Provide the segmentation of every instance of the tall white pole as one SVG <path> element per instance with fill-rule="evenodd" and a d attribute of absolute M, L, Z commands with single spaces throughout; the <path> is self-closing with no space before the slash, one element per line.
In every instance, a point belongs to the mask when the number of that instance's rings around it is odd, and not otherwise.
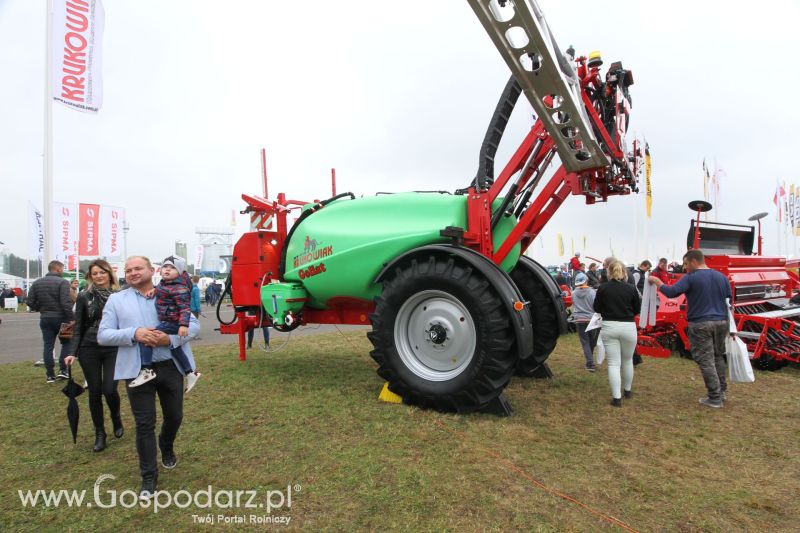
<path fill-rule="evenodd" d="M 127 236 L 129 229 L 129 225 L 127 221 L 126 214 L 123 223 L 123 236 L 124 234 L 123 243 L 123 260 L 126 261 L 128 257 L 127 246 Z"/>
<path fill-rule="evenodd" d="M 633 202 L 633 252 L 635 256 L 639 257 L 639 206 L 635 204 L 637 204 L 637 199 L 634 195 Z M 634 261 L 638 261 L 638 259 L 634 258 Z"/>
<path fill-rule="evenodd" d="M 29 254 L 26 254 L 27 257 L 26 262 L 26 267 L 25 290 L 27 291 L 30 275 L 30 261 Z M 27 233 L 28 241 L 30 244 L 31 234 L 30 219 L 27 225 Z"/>
<path fill-rule="evenodd" d="M 44 142 L 43 165 L 43 213 L 44 217 L 43 230 L 44 240 L 43 263 L 48 263 L 52 256 L 51 244 L 53 219 L 52 214 L 53 188 L 52 171 L 52 100 L 51 96 L 52 84 L 52 11 L 52 0 L 45 0 L 46 8 L 46 40 L 45 53 L 46 57 L 45 66 L 44 109 Z"/>

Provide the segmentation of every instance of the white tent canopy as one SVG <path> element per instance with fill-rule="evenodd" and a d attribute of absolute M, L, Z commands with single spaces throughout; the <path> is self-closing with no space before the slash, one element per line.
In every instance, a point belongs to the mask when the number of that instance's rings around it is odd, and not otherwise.
<path fill-rule="evenodd" d="M 10 288 L 14 288 L 16 287 L 23 288 L 24 286 L 25 279 L 21 277 L 8 274 L 4 273 L 0 273 L 0 286 L 4 286 Z"/>

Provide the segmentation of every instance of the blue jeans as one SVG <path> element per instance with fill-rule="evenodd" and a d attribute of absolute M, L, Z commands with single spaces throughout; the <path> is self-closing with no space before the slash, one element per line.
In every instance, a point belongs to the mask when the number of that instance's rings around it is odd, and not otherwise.
<path fill-rule="evenodd" d="M 40 317 L 40 328 L 42 332 L 44 345 L 43 352 L 43 358 L 47 376 L 54 376 L 54 363 L 53 352 L 55 347 L 55 343 L 61 325 L 64 320 L 57 317 Z M 68 354 L 69 342 L 64 342 L 59 339 L 61 343 L 61 348 L 59 360 L 60 371 L 66 372 L 67 369 L 64 363 L 64 359 Z"/>
<path fill-rule="evenodd" d="M 588 332 L 586 330 L 589 324 L 588 322 L 577 322 L 576 326 L 584 355 L 586 366 L 591 368 L 595 366 L 593 355 L 593 351 L 596 346 L 600 331 L 600 329 L 595 329 Z"/>
<path fill-rule="evenodd" d="M 261 328 L 265 344 L 268 346 L 270 339 L 269 327 L 265 326 Z M 251 347 L 254 336 L 255 329 L 250 329 L 247 333 L 247 343 L 248 347 Z"/>
<path fill-rule="evenodd" d="M 172 356 L 178 364 L 184 374 L 188 374 L 193 371 L 188 359 L 183 351 L 182 347 L 177 347 L 170 350 Z M 152 359 L 153 348 L 140 343 L 139 348 L 142 361 L 142 367 L 152 367 L 153 364 Z M 162 322 L 157 325 L 155 329 L 170 335 L 178 334 L 179 324 L 175 323 Z"/>

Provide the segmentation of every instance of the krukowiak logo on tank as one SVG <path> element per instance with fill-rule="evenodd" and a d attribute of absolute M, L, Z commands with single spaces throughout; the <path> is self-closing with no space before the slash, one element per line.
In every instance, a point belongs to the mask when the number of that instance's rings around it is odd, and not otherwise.
<path fill-rule="evenodd" d="M 303 253 L 298 255 L 293 258 L 293 267 L 296 268 L 306 264 L 332 255 L 332 246 L 322 246 L 316 239 L 312 239 L 308 236 L 306 236 Z"/>

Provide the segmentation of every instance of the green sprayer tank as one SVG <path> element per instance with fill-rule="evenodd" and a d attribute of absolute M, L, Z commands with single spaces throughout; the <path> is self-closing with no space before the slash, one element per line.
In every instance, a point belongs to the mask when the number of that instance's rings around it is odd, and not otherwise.
<path fill-rule="evenodd" d="M 262 302 L 276 323 L 283 324 L 286 311 L 296 312 L 306 304 L 313 308 L 324 309 L 338 297 L 371 301 L 381 293 L 381 286 L 374 279 L 386 264 L 407 251 L 429 244 L 450 242 L 447 238 L 440 236 L 440 231 L 448 226 L 465 228 L 468 220 L 465 196 L 435 193 L 398 193 L 335 201 L 300 222 L 294 229 L 287 247 L 284 262 L 284 283 L 267 285 L 262 288 Z M 516 220 L 505 216 L 494 229 L 493 242 L 500 244 L 513 228 Z M 509 273 L 519 260 L 520 248 L 518 243 L 499 266 Z"/>

